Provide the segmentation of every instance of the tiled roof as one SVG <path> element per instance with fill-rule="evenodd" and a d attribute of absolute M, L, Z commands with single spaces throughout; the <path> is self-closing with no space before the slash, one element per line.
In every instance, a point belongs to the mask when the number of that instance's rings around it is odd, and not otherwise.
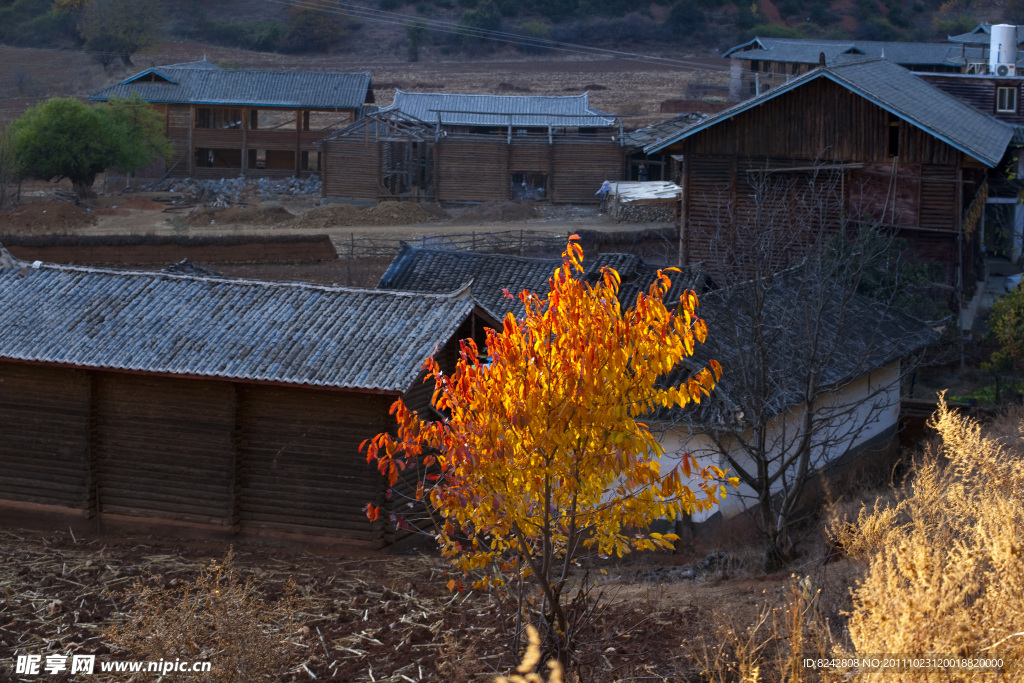
<path fill-rule="evenodd" d="M 715 115 L 670 137 L 647 146 L 643 150 L 650 154 L 779 96 L 819 78 L 831 80 L 991 167 L 999 163 L 1013 135 L 1012 127 L 976 110 L 965 103 L 926 82 L 900 66 L 885 60 L 871 59 L 818 68 Z"/>
<path fill-rule="evenodd" d="M 507 289 L 514 296 L 525 289 L 542 295 L 548 291 L 548 280 L 562 262 L 560 257 L 536 258 L 423 248 L 404 245 L 377 285 L 379 289 L 430 292 L 452 291 L 470 284 L 471 296 L 495 318 L 500 319 L 510 312 L 518 316 L 525 312 L 518 298 L 505 298 L 503 290 Z M 595 283 L 603 266 L 610 266 L 620 274 L 621 282 L 619 299 L 627 306 L 633 304 L 639 291 L 645 291 L 654 280 L 658 267 L 647 264 L 634 254 L 609 253 L 583 259 L 587 280 Z M 673 285 L 668 295 L 669 299 L 677 298 L 684 289 L 694 288 L 697 276 L 694 272 L 670 273 Z"/>
<path fill-rule="evenodd" d="M 623 141 L 627 147 L 643 147 L 676 134 L 708 118 L 706 114 L 696 113 L 683 113 L 677 115 L 673 118 L 624 134 Z"/>
<path fill-rule="evenodd" d="M 826 65 L 833 65 L 865 57 L 882 58 L 905 67 L 936 66 L 958 66 L 967 61 L 983 61 L 982 48 L 967 48 L 965 53 L 963 46 L 946 43 L 927 43 L 887 41 L 796 39 L 758 37 L 723 53 L 727 57 L 762 60 L 787 63 L 818 64 L 820 55 L 824 53 Z"/>
<path fill-rule="evenodd" d="M 0 359 L 56 364 L 81 367 L 399 393 L 413 386 L 424 360 L 450 339 L 475 306 L 466 295 L 430 295 L 146 272 L 135 272 L 20 262 L 4 253 L 0 266 Z"/>
<path fill-rule="evenodd" d="M 605 127 L 616 125 L 615 116 L 589 107 L 589 93 L 571 96 L 544 96 L 457 94 L 439 93 L 413 93 L 397 90 L 394 101 L 390 106 L 381 108 L 381 112 L 399 111 L 427 123 L 436 123 L 440 114 L 442 125 L 459 126 L 505 126 L 509 125 L 523 127 Z"/>
<path fill-rule="evenodd" d="M 972 31 L 966 33 L 948 37 L 948 40 L 953 43 L 971 44 L 989 46 L 991 37 L 991 28 L 992 24 L 986 22 L 981 24 Z M 1016 38 L 1018 45 L 1024 43 L 1024 25 L 1016 25 Z"/>
<path fill-rule="evenodd" d="M 108 86 L 92 94 L 90 100 L 106 101 L 112 96 L 126 98 L 137 92 L 142 99 L 150 102 L 228 106 L 254 106 L 300 108 L 361 109 L 365 103 L 374 101 L 369 71 L 354 73 L 305 71 L 280 71 L 237 69 L 221 69 L 207 62 L 197 62 L 157 67 L 138 73 L 122 82 Z M 155 74 L 171 82 L 138 80 L 150 74 Z"/>
<path fill-rule="evenodd" d="M 939 334 L 924 322 L 859 295 L 848 296 L 840 289 L 832 291 L 802 284 L 803 273 L 795 268 L 767 280 L 752 281 L 700 295 L 697 313 L 708 324 L 707 342 L 696 346 L 694 355 L 667 380 L 677 383 L 695 369 L 705 367 L 712 358 L 722 363 L 723 375 L 712 399 L 688 411 L 691 422 L 707 424 L 718 422 L 721 415 L 752 406 L 751 398 L 743 396 L 766 382 L 768 401 L 765 406 L 768 418 L 803 402 L 808 372 L 812 369 L 819 373 L 815 380 L 822 389 L 838 388 L 867 373 L 919 351 L 939 338 Z M 807 296 L 822 296 L 831 304 L 819 306 L 816 354 L 805 340 L 808 322 L 799 304 Z M 760 356 L 753 340 L 757 306 L 763 306 L 760 319 L 771 322 L 762 339 L 768 346 L 767 352 Z M 770 360 L 766 369 L 759 366 L 764 356 Z M 756 286 L 760 296 L 753 294 Z"/>

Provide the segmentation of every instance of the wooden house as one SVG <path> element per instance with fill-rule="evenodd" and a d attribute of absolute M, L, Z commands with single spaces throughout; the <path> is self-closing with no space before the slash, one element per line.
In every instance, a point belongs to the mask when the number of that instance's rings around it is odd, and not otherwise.
<path fill-rule="evenodd" d="M 205 60 L 150 68 L 96 92 L 89 98 L 97 102 L 136 94 L 165 114 L 166 132 L 175 152 L 165 172 L 178 177 L 214 178 L 243 176 L 252 177 L 289 177 L 318 172 L 320 167 L 316 142 L 361 117 L 365 105 L 375 101 L 369 72 L 350 73 L 225 69 Z"/>
<path fill-rule="evenodd" d="M 820 67 L 644 148 L 647 153 L 667 153 L 680 160 L 682 193 L 679 246 L 683 264 L 714 260 L 708 241 L 725 227 L 756 221 L 771 187 L 807 188 L 819 183 L 830 183 L 817 198 L 819 218 L 837 229 L 848 218 L 896 227 L 922 260 L 938 261 L 945 266 L 947 283 L 967 298 L 972 294 L 980 258 L 977 224 L 987 195 L 987 173 L 1004 159 L 1014 136 L 1013 128 L 967 105 L 890 61 L 875 59 Z"/>
<path fill-rule="evenodd" d="M 597 191 L 604 179 L 619 179 L 623 165 L 621 123 L 615 116 L 590 108 L 588 93 L 574 96 L 511 96 L 410 93 L 398 91 L 393 104 L 325 139 L 320 146 L 323 156 L 323 194 L 326 199 L 360 198 L 365 199 L 402 198 L 442 201 L 470 201 L 545 200 L 558 203 L 598 203 Z"/>
<path fill-rule="evenodd" d="M 460 338 L 483 339 L 483 326 L 496 323 L 463 293 L 429 295 L 155 272 L 134 272 L 22 262 L 4 252 L 0 264 L 0 315 L 4 331 L 0 344 L 0 510 L 57 513 L 104 519 L 162 520 L 224 531 L 287 532 L 334 537 L 378 547 L 394 538 L 386 523 L 370 524 L 362 508 L 370 502 L 386 506 L 383 480 L 358 451 L 361 441 L 393 426 L 388 407 L 400 396 L 416 409 L 427 410 L 431 386 L 421 383 L 423 360 L 436 355 L 444 368 L 453 368 Z"/>

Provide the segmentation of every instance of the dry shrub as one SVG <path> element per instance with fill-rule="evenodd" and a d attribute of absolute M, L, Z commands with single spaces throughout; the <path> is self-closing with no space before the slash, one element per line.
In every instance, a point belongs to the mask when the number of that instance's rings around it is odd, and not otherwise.
<path fill-rule="evenodd" d="M 839 539 L 852 555 L 866 563 L 867 573 L 854 591 L 854 609 L 849 622 L 849 634 L 858 654 L 890 654 L 924 656 L 1002 658 L 1007 669 L 1002 680 L 1018 680 L 1024 670 L 1024 473 L 1021 413 L 1005 416 L 996 425 L 1001 437 L 986 436 L 979 424 L 949 409 L 943 401 L 929 424 L 941 435 L 941 446 L 929 450 L 896 504 L 878 504 L 862 511 L 856 525 L 848 525 L 839 530 Z M 952 669 L 932 672 L 878 672 L 866 674 L 864 680 L 960 681 L 976 678 L 979 672 Z"/>
<path fill-rule="evenodd" d="M 696 664 L 699 680 L 715 683 L 757 683 L 761 681 L 779 681 L 787 683 L 801 683 L 805 681 L 828 680 L 825 676 L 803 665 L 803 658 L 828 658 L 837 647 L 827 619 L 822 615 L 820 607 L 821 589 L 815 589 L 809 577 L 799 578 L 793 575 L 784 606 L 776 607 L 765 604 L 752 624 L 743 625 L 732 615 L 716 613 L 717 625 L 713 632 L 695 640 L 683 642 L 682 646 L 688 657 Z"/>
<path fill-rule="evenodd" d="M 507 678 L 501 676 L 495 677 L 495 683 L 545 683 L 543 676 L 534 670 L 541 659 L 541 639 L 539 633 L 535 627 L 527 625 L 528 647 L 516 669 L 517 673 Z M 546 663 L 549 670 L 549 677 L 547 683 L 563 683 L 563 669 L 561 663 L 553 658 Z"/>
<path fill-rule="evenodd" d="M 283 595 L 273 601 L 265 597 L 257 579 L 239 576 L 230 551 L 222 562 L 202 568 L 196 580 L 167 588 L 143 584 L 140 580 L 126 596 L 131 606 L 127 620 L 110 627 L 106 639 L 113 649 L 123 651 L 134 660 L 163 661 L 211 661 L 211 672 L 200 675 L 203 680 L 219 683 L 282 680 L 297 656 L 296 647 L 287 641 L 301 640 L 300 613 L 309 610 L 308 600 L 299 595 L 291 581 L 286 585 Z M 171 674 L 169 680 L 192 679 L 193 674 Z"/>

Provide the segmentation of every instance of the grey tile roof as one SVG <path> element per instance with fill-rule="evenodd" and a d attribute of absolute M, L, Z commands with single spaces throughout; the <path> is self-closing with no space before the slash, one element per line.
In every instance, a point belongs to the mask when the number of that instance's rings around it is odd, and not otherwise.
<path fill-rule="evenodd" d="M 948 40 L 953 43 L 971 44 L 988 46 L 990 43 L 992 23 L 984 22 L 973 30 L 966 33 L 948 37 Z M 1016 37 L 1018 45 L 1024 43 L 1024 25 L 1016 25 Z"/>
<path fill-rule="evenodd" d="M 476 306 L 467 296 L 418 294 L 147 272 L 134 272 L 43 264 L 36 268 L 5 255 L 0 262 L 0 359 L 93 368 L 399 393 L 413 386 L 424 360 L 449 339 Z"/>
<path fill-rule="evenodd" d="M 550 124 L 555 127 L 603 127 L 616 125 L 615 116 L 589 107 L 589 93 L 571 96 L 450 94 L 446 93 L 413 93 L 397 90 L 394 101 L 390 106 L 381 108 L 381 112 L 399 111 L 427 123 L 437 123 L 439 113 L 442 125 L 459 126 L 508 126 L 510 121 L 512 126 L 546 127 Z"/>
<path fill-rule="evenodd" d="M 525 312 L 518 298 L 505 298 L 503 290 L 507 289 L 514 297 L 524 289 L 543 294 L 548 291 L 548 280 L 562 262 L 560 257 L 534 258 L 507 255 L 431 249 L 404 245 L 377 285 L 379 289 L 430 292 L 441 292 L 459 289 L 470 283 L 471 296 L 495 318 L 500 319 L 510 312 L 518 316 Z M 653 281 L 658 269 L 632 254 L 607 253 L 584 259 L 585 277 L 592 282 L 596 281 L 603 266 L 613 267 L 621 277 L 620 298 L 624 305 L 631 305 L 640 291 L 645 291 Z M 667 298 L 677 298 L 683 290 L 704 282 L 693 270 L 679 274 L 670 274 L 673 284 Z"/>
<path fill-rule="evenodd" d="M 771 89 L 761 95 L 729 108 L 675 135 L 644 147 L 646 153 L 656 152 L 676 142 L 819 78 L 826 78 L 841 85 L 991 167 L 999 164 L 1013 135 L 1011 126 L 977 110 L 919 78 L 905 69 L 887 60 L 871 59 L 818 68 L 795 78 L 788 83 Z"/>
<path fill-rule="evenodd" d="M 926 43 L 890 41 L 795 39 L 759 37 L 726 51 L 723 56 L 745 59 L 754 59 L 787 63 L 818 64 L 820 55 L 824 53 L 827 66 L 865 57 L 883 58 L 905 67 L 936 66 L 957 66 L 964 63 L 964 47 L 948 43 Z M 966 48 L 966 61 L 980 61 L 983 57 L 981 48 Z"/>
<path fill-rule="evenodd" d="M 900 311 L 859 295 L 843 299 L 842 290 L 831 291 L 802 283 L 803 273 L 796 267 L 767 280 L 752 281 L 700 295 L 697 313 L 707 323 L 708 333 L 706 343 L 695 346 L 695 354 L 666 380 L 677 383 L 713 358 L 721 363 L 724 372 L 712 399 L 685 411 L 691 423 L 708 425 L 720 422 L 721 415 L 753 406 L 750 397 L 743 395 L 763 381 L 769 387 L 766 417 L 774 416 L 802 402 L 808 373 L 812 368 L 819 373 L 816 381 L 822 390 L 837 389 L 863 375 L 921 350 L 941 336 L 931 326 Z M 801 340 L 805 336 L 808 323 L 803 311 L 793 305 L 809 296 L 822 296 L 827 303 L 821 306 L 816 356 Z M 770 322 L 763 335 L 769 367 L 761 369 L 759 355 L 752 339 L 758 298 L 752 290 L 756 287 L 761 291 L 762 319 Z"/>
<path fill-rule="evenodd" d="M 678 133 L 708 118 L 706 114 L 696 113 L 683 113 L 677 115 L 673 118 L 624 134 L 623 141 L 627 147 L 642 147 Z"/>
<path fill-rule="evenodd" d="M 119 83 L 108 86 L 90 95 L 90 100 L 105 101 L 112 96 L 129 97 L 135 91 L 145 101 L 162 103 L 333 109 L 361 109 L 365 103 L 374 101 L 370 71 L 351 73 L 304 71 L 280 71 L 237 69 L 221 69 L 207 62 L 199 62 L 156 67 L 139 73 Z M 149 82 L 136 80 L 153 72 L 172 82 Z"/>

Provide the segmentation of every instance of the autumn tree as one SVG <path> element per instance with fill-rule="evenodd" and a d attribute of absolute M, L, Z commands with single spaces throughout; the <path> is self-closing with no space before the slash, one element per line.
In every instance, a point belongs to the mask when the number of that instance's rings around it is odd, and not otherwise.
<path fill-rule="evenodd" d="M 673 305 L 662 302 L 671 282 L 664 272 L 627 309 L 618 302 L 619 275 L 604 267 L 600 281 L 592 285 L 582 280 L 582 250 L 573 235 L 544 297 L 524 290 L 519 296 L 526 310 L 522 319 L 507 315 L 500 330 L 487 330 L 485 354 L 470 340 L 463 341 L 455 372 L 444 374 L 435 360 L 426 362 L 427 378 L 436 382 L 432 405 L 444 418 L 437 421 L 411 411 L 400 399 L 391 407 L 397 421 L 397 434 L 382 433 L 364 444 L 369 458 L 394 488 L 411 472 L 416 472 L 416 498 L 423 501 L 439 522 L 435 537 L 444 556 L 458 569 L 474 575 L 476 588 L 529 576 L 543 598 L 539 618 L 549 654 L 571 661 L 575 623 L 567 603 L 573 566 L 586 551 L 619 556 L 634 550 L 670 549 L 676 535 L 644 532 L 652 520 L 710 509 L 725 495 L 724 474 L 716 468 L 700 468 L 688 453 L 671 462 L 643 419 L 658 409 L 681 407 L 708 397 L 722 371 L 715 360 L 675 385 L 659 383 L 705 340 L 705 324 L 695 314 L 697 297 L 688 291 Z M 381 512 L 367 506 L 372 520 Z M 448 588 L 460 588 L 462 583 L 452 580 Z"/>
<path fill-rule="evenodd" d="M 10 134 L 14 149 L 14 162 L 20 176 L 48 180 L 70 179 L 79 198 L 89 196 L 96 175 L 109 168 L 130 172 L 168 154 L 169 146 L 164 136 L 159 113 L 137 98 L 113 101 L 109 104 L 90 107 L 73 98 L 52 98 L 33 107 L 10 125 Z"/>

